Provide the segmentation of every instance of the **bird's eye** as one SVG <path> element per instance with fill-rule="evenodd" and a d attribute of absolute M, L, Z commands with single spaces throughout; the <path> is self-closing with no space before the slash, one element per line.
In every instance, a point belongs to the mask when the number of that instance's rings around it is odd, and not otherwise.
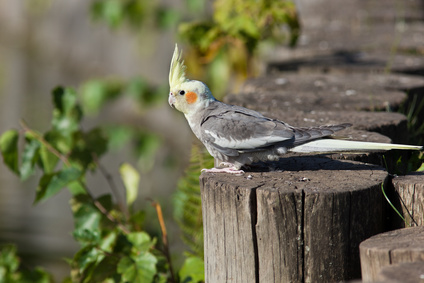
<path fill-rule="evenodd" d="M 184 95 L 185 93 L 184 89 L 183 91 L 182 89 L 179 93 L 180 95 Z"/>

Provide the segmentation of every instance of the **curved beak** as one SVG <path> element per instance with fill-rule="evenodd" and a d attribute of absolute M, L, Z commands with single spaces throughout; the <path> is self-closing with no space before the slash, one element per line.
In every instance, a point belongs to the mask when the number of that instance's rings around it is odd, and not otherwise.
<path fill-rule="evenodd" d="M 169 105 L 173 108 L 175 108 L 174 104 L 176 103 L 176 99 L 172 92 L 170 92 L 169 95 L 168 101 Z"/>

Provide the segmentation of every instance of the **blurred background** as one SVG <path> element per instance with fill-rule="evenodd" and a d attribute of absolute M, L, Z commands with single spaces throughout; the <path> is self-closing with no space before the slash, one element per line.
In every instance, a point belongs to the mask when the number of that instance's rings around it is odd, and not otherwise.
<path fill-rule="evenodd" d="M 183 43 L 190 77 L 205 80 L 218 97 L 229 91 L 235 91 L 245 78 L 259 73 L 261 68 L 256 62 L 260 51 L 269 49 L 269 44 L 277 42 L 295 43 L 299 27 L 295 9 L 291 2 L 277 1 L 280 9 L 270 8 L 273 13 L 263 16 L 265 20 L 253 23 L 247 14 L 233 23 L 228 18 L 234 18 L 230 10 L 244 1 L 169 0 L 165 1 L 119 0 L 90 1 L 84 0 L 0 0 L 0 134 L 11 128 L 20 129 L 19 122 L 22 118 L 33 129 L 43 132 L 50 128 L 53 106 L 50 92 L 59 85 L 76 89 L 85 114 L 83 125 L 85 129 L 101 125 L 109 135 L 109 152 L 99 162 L 121 188 L 118 168 L 124 161 L 134 164 L 141 174 L 141 185 L 136 207 L 146 210 L 148 230 L 159 232 L 156 215 L 146 198 L 156 199 L 162 205 L 169 230 L 172 253 L 179 255 L 183 249 L 179 235 L 179 230 L 173 218 L 173 197 L 178 182 L 188 163 L 192 146 L 192 134 L 183 116 L 168 106 L 168 70 L 175 42 Z M 16 243 L 25 264 L 42 266 L 59 280 L 69 273 L 69 266 L 62 258 L 71 258 L 79 248 L 72 236 L 73 222 L 69 202 L 71 195 L 66 189 L 47 201 L 33 205 L 40 172 L 23 183 L 1 163 L 0 168 L 0 243 Z M 87 177 L 89 187 L 96 196 L 107 192 L 107 179 L 99 173 Z"/>

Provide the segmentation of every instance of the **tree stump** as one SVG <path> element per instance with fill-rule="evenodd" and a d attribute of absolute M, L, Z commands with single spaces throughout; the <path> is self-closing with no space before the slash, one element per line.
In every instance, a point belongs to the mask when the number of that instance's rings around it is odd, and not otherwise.
<path fill-rule="evenodd" d="M 350 161 L 306 156 L 281 159 L 279 166 L 285 171 L 275 172 L 249 172 L 242 176 L 233 176 L 226 174 L 203 173 L 200 178 L 204 227 L 205 269 L 206 282 L 328 282 L 360 278 L 359 243 L 365 239 L 382 231 L 382 209 L 383 203 L 380 186 L 386 180 L 387 174 L 381 167 Z"/>
<path fill-rule="evenodd" d="M 383 267 L 398 263 L 424 261 L 424 227 L 420 226 L 418 227 L 414 227 L 401 229 L 388 232 L 371 237 L 360 244 L 360 253 L 362 276 L 363 281 L 366 282 L 378 281 L 379 279 L 378 275 Z"/>
<path fill-rule="evenodd" d="M 395 264 L 383 267 L 377 276 L 377 279 L 382 282 L 389 283 L 420 283 L 424 282 L 424 262 L 411 262 L 413 263 L 408 262 L 408 263 Z"/>
<path fill-rule="evenodd" d="M 402 210 L 408 226 L 424 226 L 424 172 L 404 176 L 400 176 L 393 179 L 392 183 L 393 183 L 395 189 L 399 196 Z"/>

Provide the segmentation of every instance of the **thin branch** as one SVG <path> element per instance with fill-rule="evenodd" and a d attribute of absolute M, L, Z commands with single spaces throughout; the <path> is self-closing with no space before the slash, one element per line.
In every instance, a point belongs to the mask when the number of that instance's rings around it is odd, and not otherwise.
<path fill-rule="evenodd" d="M 175 276 L 173 270 L 172 264 L 169 247 L 167 233 L 162 211 L 160 204 L 155 201 L 150 200 L 152 205 L 156 210 L 162 234 L 162 240 L 164 248 L 164 253 L 168 263 L 171 275 L 171 282 L 176 282 Z"/>
<path fill-rule="evenodd" d="M 70 165 L 69 161 L 66 156 L 63 155 L 59 152 L 47 141 L 38 133 L 30 128 L 29 127 L 24 120 L 20 120 L 20 124 L 24 131 L 29 133 L 31 134 L 40 142 L 52 153 L 57 157 L 68 167 L 70 167 Z"/>
<path fill-rule="evenodd" d="M 94 153 L 93 152 L 92 156 L 95 163 L 98 167 L 101 173 L 104 177 L 109 185 L 110 188 L 117 201 L 118 205 L 120 209 L 125 215 L 128 220 L 129 217 L 129 212 L 126 206 L 124 206 L 124 203 L 119 193 L 119 191 L 114 181 L 112 176 L 101 164 L 96 154 Z"/>
<path fill-rule="evenodd" d="M 79 181 L 81 186 L 85 189 L 86 192 L 92 200 L 94 205 L 98 208 L 101 213 L 105 215 L 108 219 L 119 227 L 124 233 L 129 234 L 130 232 L 118 219 L 111 215 L 107 209 L 97 200 L 93 196 L 88 188 L 83 182 Z"/>

